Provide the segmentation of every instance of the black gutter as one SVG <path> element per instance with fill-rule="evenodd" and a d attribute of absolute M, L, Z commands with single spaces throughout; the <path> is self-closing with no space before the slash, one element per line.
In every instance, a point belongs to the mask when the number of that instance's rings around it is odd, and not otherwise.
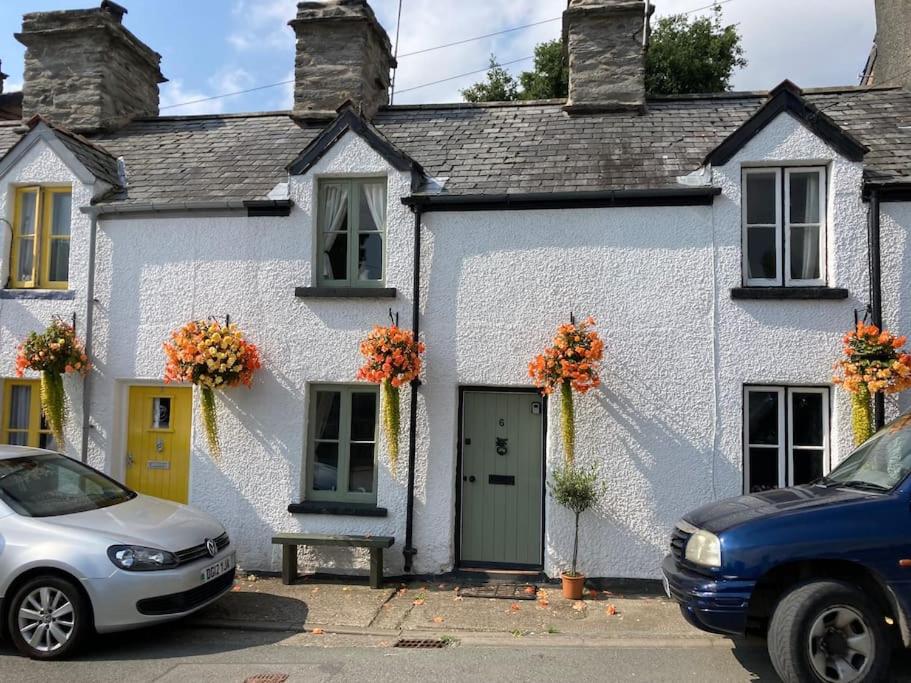
<path fill-rule="evenodd" d="M 413 557 L 418 553 L 413 544 L 414 493 L 415 479 L 417 416 L 418 402 L 418 389 L 421 384 L 420 379 L 415 379 L 411 383 L 409 421 L 409 436 L 405 543 L 403 550 L 404 560 L 404 572 L 409 574 L 412 570 Z M 417 206 L 412 208 L 415 216 L 414 229 L 412 326 L 415 341 L 419 341 L 420 327 L 420 276 L 421 226 L 422 210 L 421 206 Z"/>
<path fill-rule="evenodd" d="M 882 330 L 883 324 L 882 294 L 881 253 L 880 222 L 880 190 L 872 187 L 869 194 L 869 218 L 868 222 L 869 232 L 868 238 L 869 244 L 869 269 L 871 322 Z M 877 431 L 885 425 L 884 394 L 877 391 L 874 395 L 874 424 Z"/>
<path fill-rule="evenodd" d="M 292 204 L 291 199 L 280 199 L 278 200 L 246 200 L 242 203 L 247 210 L 247 217 L 285 217 L 290 215 Z"/>
<path fill-rule="evenodd" d="M 630 207 L 681 206 L 711 206 L 715 197 L 721 194 L 721 189 L 716 187 L 673 187 L 660 189 L 640 189 L 585 192 L 523 193 L 460 195 L 437 194 L 433 195 L 418 194 L 402 199 L 405 205 L 421 208 L 425 211 L 470 211 L 517 210 Z"/>

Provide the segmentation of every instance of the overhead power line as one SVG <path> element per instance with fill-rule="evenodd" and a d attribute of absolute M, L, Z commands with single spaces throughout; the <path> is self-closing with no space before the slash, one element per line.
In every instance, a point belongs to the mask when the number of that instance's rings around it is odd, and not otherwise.
<path fill-rule="evenodd" d="M 514 27 L 495 32 L 485 34 L 468 38 L 453 42 L 422 49 L 400 55 L 400 59 L 442 49 L 469 43 L 484 39 L 534 27 L 561 20 L 562 17 L 556 17 L 532 23 Z"/>
<path fill-rule="evenodd" d="M 399 94 L 407 92 L 458 79 L 468 76 L 488 71 L 492 67 L 488 66 L 483 68 L 450 77 L 399 90 Z M 505 62 L 497 62 L 496 66 L 502 67 L 533 59 L 533 55 Z"/>
<path fill-rule="evenodd" d="M 560 16 L 481 35 L 476 36 L 449 43 L 433 46 L 400 55 L 398 58 L 404 58 L 465 44 L 558 21 L 563 18 Z M 291 79 L 242 90 L 225 93 L 160 107 L 161 110 L 172 109 L 216 100 L 286 85 L 295 82 Z M 484 68 L 395 91 L 399 94 L 454 80 L 487 71 L 489 67 Z M 734 0 L 718 0 L 713 3 L 681 12 L 676 14 L 686 15 L 732 2 Z M 534 57 L 530 56 L 498 64 L 504 66 L 529 60 Z"/>

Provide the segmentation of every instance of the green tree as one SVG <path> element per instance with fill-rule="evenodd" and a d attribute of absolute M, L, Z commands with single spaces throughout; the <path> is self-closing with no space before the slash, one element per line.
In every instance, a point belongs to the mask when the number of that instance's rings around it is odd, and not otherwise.
<path fill-rule="evenodd" d="M 740 36 L 735 25 L 723 25 L 721 19 L 721 7 L 715 4 L 713 16 L 688 19 L 686 15 L 677 15 L 660 18 L 652 33 L 646 59 L 646 91 L 651 94 L 674 94 L 720 92 L 730 89 L 730 79 L 735 69 L 744 67 L 747 63 L 743 56 Z"/>
<path fill-rule="evenodd" d="M 535 49 L 534 64 L 534 70 L 520 73 L 519 80 L 521 88 L 518 99 L 527 100 L 561 99 L 568 96 L 568 71 L 566 67 L 562 40 L 556 39 L 548 42 L 538 44 Z"/>
<path fill-rule="evenodd" d="M 486 81 L 479 82 L 460 92 L 467 102 L 508 101 L 517 100 L 518 92 L 518 86 L 513 76 L 497 62 L 496 56 L 491 53 L 489 67 L 486 77 Z"/>
<path fill-rule="evenodd" d="M 722 25 L 722 7 L 715 5 L 713 16 L 690 19 L 684 14 L 660 18 L 651 34 L 646 60 L 646 90 L 651 94 L 673 94 L 719 92 L 730 89 L 730 80 L 735 70 L 746 65 L 740 35 L 735 25 Z M 566 98 L 568 91 L 568 73 L 562 41 L 557 39 L 536 45 L 533 70 L 522 72 L 517 80 L 497 62 L 496 56 L 492 55 L 486 79 L 461 92 L 463 96 L 469 102 L 556 99 Z"/>

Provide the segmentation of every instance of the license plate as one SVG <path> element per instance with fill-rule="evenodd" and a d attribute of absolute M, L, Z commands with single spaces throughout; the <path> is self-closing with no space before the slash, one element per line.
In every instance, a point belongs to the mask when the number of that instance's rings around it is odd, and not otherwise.
<path fill-rule="evenodd" d="M 206 583 L 231 570 L 234 565 L 235 555 L 232 553 L 218 562 L 205 568 L 201 572 L 201 582 Z"/>
<path fill-rule="evenodd" d="M 663 579 L 663 584 L 664 590 L 668 598 L 672 598 L 670 589 L 669 582 L 666 576 L 664 576 Z"/>

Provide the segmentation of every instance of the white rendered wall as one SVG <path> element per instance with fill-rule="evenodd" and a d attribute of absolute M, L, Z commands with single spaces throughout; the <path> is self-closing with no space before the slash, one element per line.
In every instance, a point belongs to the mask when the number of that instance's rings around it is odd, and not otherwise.
<path fill-rule="evenodd" d="M 415 513 L 416 572 L 447 572 L 454 563 L 456 442 L 459 386 L 528 386 L 527 365 L 570 314 L 595 316 L 606 343 L 603 387 L 577 399 L 577 458 L 598 463 L 609 488 L 597 511 L 583 518 L 580 566 L 590 576 L 656 577 L 672 524 L 690 508 L 742 492 L 742 388 L 745 383 L 828 384 L 854 309 L 866 304 L 866 207 L 860 200 L 861 165 L 845 161 L 786 114 L 769 125 L 726 165 L 714 169 L 714 183 L 724 190 L 713 206 L 424 214 L 422 262 L 422 335 L 428 346 L 424 384 L 419 393 Z M 396 172 L 364 142 L 349 133 L 308 174 L 290 179 L 291 217 L 167 217 L 100 221 L 96 283 L 95 374 L 89 461 L 124 477 L 126 388 L 132 383 L 159 382 L 165 361 L 161 346 L 173 329 L 193 318 L 230 315 L 260 347 L 265 362 L 251 390 L 238 388 L 219 394 L 222 458 L 209 456 L 195 407 L 190 503 L 217 515 L 231 532 L 245 568 L 278 570 L 280 559 L 269 538 L 276 531 L 395 535 L 397 545 L 387 553 L 387 573 L 402 572 L 409 390 L 402 391 L 402 441 L 398 477 L 391 476 L 384 451 L 380 458 L 377 504 L 390 510 L 386 518 L 289 514 L 286 506 L 303 498 L 308 388 L 311 383 L 351 383 L 360 364 L 358 344 L 374 324 L 385 324 L 390 305 L 410 328 L 413 216 L 399 201 L 411 193 L 409 175 Z M 848 301 L 732 301 L 729 290 L 741 284 L 740 166 L 778 162 L 790 164 L 820 163 L 829 166 L 829 285 L 850 289 Z M 296 299 L 294 287 L 314 285 L 316 179 L 322 176 L 388 175 L 387 285 L 399 289 L 395 300 Z M 43 328 L 52 313 L 84 319 L 89 220 L 75 208 L 89 202 L 90 189 L 75 185 L 71 276 L 75 301 L 0 301 L 0 360 L 11 377 L 16 343 L 30 330 Z M 885 319 L 903 331 L 911 330 L 911 315 L 899 285 L 911 264 L 906 233 L 911 211 L 898 204 L 883 207 Z M 11 218 L 11 182 L 76 182 L 48 149 L 32 151 L 0 185 L 0 209 Z M 570 559 L 572 517 L 546 497 L 545 571 L 554 575 Z M 301 550 L 302 570 L 363 571 L 367 565 L 364 553 Z M 848 452 L 850 441 L 848 400 L 833 389 L 833 464 Z M 548 412 L 547 469 L 562 459 L 558 409 L 553 402 Z M 78 387 L 67 382 L 74 409 L 70 429 L 80 424 Z M 67 439 L 78 447 L 78 431 Z"/>
<path fill-rule="evenodd" d="M 0 181 L 0 216 L 11 223 L 14 218 L 15 191 L 17 187 L 28 185 L 72 185 L 72 204 L 69 273 L 69 288 L 73 293 L 73 298 L 65 300 L 45 300 L 33 298 L 0 299 L 0 378 L 15 378 L 15 360 L 18 346 L 31 331 L 43 332 L 55 315 L 70 323 L 75 312 L 78 337 L 85 339 L 86 287 L 88 270 L 90 218 L 80 211 L 80 207 L 89 205 L 92 197 L 92 187 L 83 184 L 44 141 L 38 141 Z M 65 452 L 73 458 L 80 458 L 83 415 L 82 404 L 83 379 L 79 377 L 66 377 L 64 381 L 69 413 L 65 431 Z M 5 287 L 9 277 L 11 232 L 7 224 L 0 220 L 0 286 Z M 25 378 L 38 379 L 39 374 L 29 371 Z"/>
<path fill-rule="evenodd" d="M 453 530 L 458 385 L 528 386 L 527 364 L 550 343 L 558 325 L 574 314 L 580 319 L 593 314 L 606 344 L 602 387 L 577 399 L 577 461 L 598 463 L 609 489 L 597 512 L 583 516 L 579 565 L 590 576 L 654 576 L 666 549 L 669 530 L 681 513 L 711 498 L 713 397 L 712 368 L 713 293 L 710 207 L 428 214 L 425 219 L 427 252 L 424 258 L 425 317 L 422 330 L 428 346 L 426 384 L 421 390 L 429 406 L 430 454 L 420 458 L 419 477 L 428 483 L 417 507 L 418 520 L 440 507 L 446 514 L 443 528 L 420 524 L 416 538 L 418 550 L 442 557 L 451 552 L 448 530 Z M 572 514 L 554 504 L 548 495 L 545 506 L 546 524 L 545 571 L 551 574 L 566 566 L 572 551 Z M 549 470 L 563 458 L 557 402 L 552 400 L 548 414 L 547 458 Z"/>
<path fill-rule="evenodd" d="M 884 326 L 898 334 L 911 336 L 911 202 L 881 204 L 880 219 L 883 308 Z M 886 396 L 887 416 L 894 416 L 900 411 L 911 409 L 911 392 L 905 392 L 898 395 Z"/>
<path fill-rule="evenodd" d="M 842 336 L 853 327 L 853 309 L 863 309 L 867 302 L 868 283 L 866 226 L 867 208 L 861 198 L 862 164 L 846 160 L 788 114 L 782 114 L 751 140 L 727 164 L 713 169 L 713 184 L 722 188 L 722 195 L 714 203 L 718 307 L 717 341 L 720 412 L 716 485 L 718 496 L 734 496 L 742 491 L 742 462 L 743 388 L 744 384 L 831 385 L 834 364 L 842 354 Z M 742 285 L 741 211 L 741 167 L 764 165 L 797 166 L 827 166 L 827 203 L 828 285 L 850 290 L 848 300 L 772 301 L 731 300 L 730 289 Z M 831 457 L 833 467 L 851 451 L 850 399 L 843 390 L 832 386 Z"/>
<path fill-rule="evenodd" d="M 123 477 L 126 387 L 138 380 L 157 381 L 162 375 L 165 361 L 161 346 L 171 331 L 189 320 L 229 314 L 261 351 L 264 366 L 255 376 L 252 390 L 241 387 L 218 393 L 219 429 L 224 453 L 216 460 L 209 455 L 198 415 L 198 394 L 195 399 L 189 504 L 211 512 L 224 523 L 237 545 L 242 567 L 278 570 L 280 556 L 270 543 L 272 533 L 300 531 L 396 536 L 396 546 L 387 553 L 387 571 L 401 573 L 405 510 L 404 457 L 400 458 L 398 480 L 392 478 L 384 452 L 380 457 L 377 504 L 390 510 L 387 518 L 375 518 L 290 514 L 286 507 L 302 499 L 308 389 L 309 383 L 353 383 L 362 359 L 357 346 L 375 324 L 386 324 L 389 306 L 401 313 L 401 325 L 410 326 L 413 218 L 400 199 L 410 193 L 410 175 L 396 172 L 362 140 L 349 134 L 322 158 L 307 176 L 291 178 L 290 191 L 294 206 L 290 217 L 262 218 L 231 217 L 104 220 L 99 228 L 95 351 L 104 376 L 94 385 L 93 410 L 98 424 L 92 448 L 109 456 L 109 471 Z M 388 175 L 387 228 L 388 261 L 386 283 L 399 291 L 396 299 L 297 299 L 294 287 L 316 285 L 312 269 L 317 177 Z M 319 550 L 317 554 L 301 551 L 302 568 L 344 571 L 368 567 L 365 552 Z M 408 426 L 408 390 L 404 390 L 402 424 Z M 402 453 L 407 451 L 407 430 L 403 428 Z"/>

